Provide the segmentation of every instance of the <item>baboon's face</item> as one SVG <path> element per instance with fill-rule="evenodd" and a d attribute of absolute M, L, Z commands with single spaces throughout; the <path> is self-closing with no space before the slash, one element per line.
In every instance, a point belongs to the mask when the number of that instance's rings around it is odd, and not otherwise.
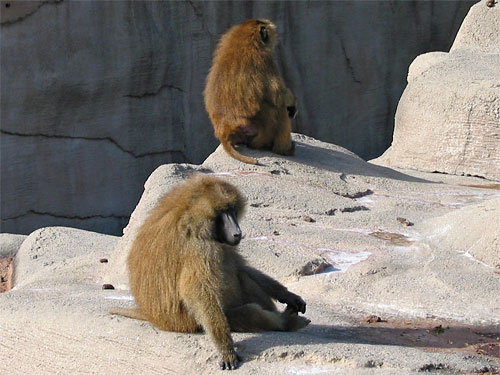
<path fill-rule="evenodd" d="M 223 211 L 218 212 L 215 221 L 214 236 L 217 241 L 229 245 L 234 246 L 238 245 L 242 237 L 242 233 L 238 223 L 236 210 L 234 208 L 230 208 L 230 209 Z"/>
<path fill-rule="evenodd" d="M 276 44 L 277 34 L 276 27 L 273 23 L 268 20 L 255 20 L 259 31 L 260 38 L 263 44 L 269 48 L 273 48 Z"/>

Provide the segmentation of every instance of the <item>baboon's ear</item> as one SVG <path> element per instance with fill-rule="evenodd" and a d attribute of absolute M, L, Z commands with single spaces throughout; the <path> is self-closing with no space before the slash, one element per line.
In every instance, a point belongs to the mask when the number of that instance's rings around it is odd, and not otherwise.
<path fill-rule="evenodd" d="M 269 37 L 267 29 L 265 26 L 261 26 L 260 31 L 261 38 L 264 43 L 268 43 L 267 42 L 269 39 Z"/>

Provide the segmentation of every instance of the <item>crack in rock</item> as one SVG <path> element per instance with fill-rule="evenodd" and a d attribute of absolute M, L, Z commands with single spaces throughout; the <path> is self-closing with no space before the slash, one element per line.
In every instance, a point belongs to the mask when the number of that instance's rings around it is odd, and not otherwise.
<path fill-rule="evenodd" d="M 338 209 L 333 209 L 327 210 L 324 214 L 328 215 L 329 216 L 334 216 L 337 212 L 338 211 L 342 213 L 349 213 L 361 211 L 367 211 L 371 210 L 369 208 L 365 206 L 360 205 L 358 206 L 346 207 Z"/>
<path fill-rule="evenodd" d="M 44 1 L 40 1 L 37 5 L 35 1 L 29 2 L 16 1 L 2 1 L 1 3 L 2 11 L 0 24 L 3 26 L 8 26 L 20 22 L 33 15 L 43 6 L 49 4 L 56 4 L 61 3 L 65 0 L 48 0 Z M 24 7 L 24 13 L 22 9 L 17 10 L 13 7 L 17 7 L 19 6 Z"/>
<path fill-rule="evenodd" d="M 355 83 L 359 84 L 363 83 L 356 77 L 355 71 L 350 58 L 348 57 L 346 49 L 343 41 L 341 36 L 339 34 L 339 40 L 340 44 L 346 64 L 352 78 Z"/>
<path fill-rule="evenodd" d="M 179 91 L 183 93 L 185 92 L 183 89 L 173 85 L 168 84 L 164 84 L 159 87 L 159 89 L 153 92 L 146 92 L 139 94 L 128 94 L 123 96 L 126 97 L 138 99 L 142 98 L 155 96 L 157 95 L 166 88 L 175 90 Z"/>
<path fill-rule="evenodd" d="M 440 370 L 448 369 L 449 367 L 441 363 L 436 364 L 432 363 L 428 364 L 427 364 L 419 368 L 418 372 L 428 372 Z"/>
<path fill-rule="evenodd" d="M 0 133 L 13 136 L 26 137 L 40 137 L 47 138 L 64 139 L 77 140 L 100 141 L 106 141 L 111 143 L 124 152 L 131 155 L 135 158 L 140 158 L 150 156 L 165 154 L 176 154 L 180 156 L 182 160 L 187 160 L 187 159 L 183 151 L 177 150 L 170 150 L 158 151 L 143 153 L 136 153 L 130 150 L 127 150 L 116 141 L 110 137 L 92 137 L 76 136 L 56 135 L 52 135 L 37 133 L 18 133 L 5 130 L 1 129 Z"/>
<path fill-rule="evenodd" d="M 203 16 L 203 12 L 195 6 L 192 0 L 187 0 L 187 2 L 193 10 L 193 12 L 198 19 L 200 20 L 202 27 L 205 31 L 207 33 L 212 37 L 214 37 L 213 33 L 209 30 L 206 24 Z"/>
<path fill-rule="evenodd" d="M 337 194 L 347 198 L 354 199 L 360 198 L 368 195 L 372 195 L 374 192 L 370 189 L 365 190 L 367 191 L 361 191 L 353 193 L 349 193 Z"/>
<path fill-rule="evenodd" d="M 340 212 L 345 213 L 350 213 L 360 211 L 367 211 L 371 210 L 367 207 L 365 206 L 354 206 L 352 207 L 347 207 L 340 209 Z"/>
<path fill-rule="evenodd" d="M 457 174 L 459 167 L 463 165 L 466 160 L 467 156 L 467 149 L 469 145 L 471 142 L 472 124 L 471 115 L 473 110 L 473 106 L 472 105 L 469 109 L 467 116 L 466 122 L 467 126 L 467 133 L 466 138 L 464 142 L 463 149 L 461 155 L 461 159 L 458 163 L 455 168 L 454 174 Z"/>
<path fill-rule="evenodd" d="M 22 214 L 15 216 L 6 218 L 2 218 L 2 222 L 3 221 L 15 220 L 26 216 L 31 214 L 41 216 L 49 216 L 57 218 L 68 219 L 79 220 L 84 221 L 98 218 L 103 219 L 108 219 L 112 218 L 115 219 L 121 219 L 119 220 L 125 219 L 129 220 L 131 216 L 125 215 L 113 215 L 115 214 L 107 215 L 103 215 L 99 214 L 86 216 L 74 216 L 44 212 L 33 210 L 29 210 Z"/>

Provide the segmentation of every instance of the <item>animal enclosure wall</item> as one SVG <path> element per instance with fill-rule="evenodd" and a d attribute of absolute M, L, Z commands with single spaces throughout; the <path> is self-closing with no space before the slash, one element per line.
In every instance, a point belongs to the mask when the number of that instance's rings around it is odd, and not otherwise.
<path fill-rule="evenodd" d="M 144 2 L 112 1 L 41 1 L 19 2 L 1 1 L 1 232 L 26 233 L 43 226 L 64 225 L 119 235 L 141 194 L 145 180 L 158 165 L 171 162 L 201 162 L 217 145 L 203 103 L 202 92 L 212 53 L 219 36 L 232 25 L 252 17 L 269 18 L 278 26 L 279 38 L 277 60 L 288 86 L 297 94 L 300 111 L 292 126 L 295 131 L 344 146 L 365 158 L 378 157 L 391 143 L 395 108 L 405 85 L 408 66 L 417 55 L 427 51 L 448 49 L 472 2 L 408 1 L 323 1 L 257 2 L 185 1 Z"/>

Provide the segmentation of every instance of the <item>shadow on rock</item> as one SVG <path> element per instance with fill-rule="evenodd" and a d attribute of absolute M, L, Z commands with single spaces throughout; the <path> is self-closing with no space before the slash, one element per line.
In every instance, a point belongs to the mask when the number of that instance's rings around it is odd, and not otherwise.
<path fill-rule="evenodd" d="M 267 336 L 267 334 L 257 335 L 239 341 L 244 353 L 259 356 L 263 351 L 275 347 L 295 345 L 302 345 L 301 351 L 308 352 L 304 346 L 332 343 L 347 344 L 385 345 L 418 348 L 432 352 L 460 352 L 472 354 L 479 354 L 497 358 L 500 358 L 500 326 L 479 326 L 449 325 L 433 321 L 401 321 L 396 323 L 392 322 L 386 322 L 374 324 L 355 326 L 316 325 L 312 324 L 303 330 L 292 333 L 286 332 Z"/>
<path fill-rule="evenodd" d="M 314 146 L 303 142 L 296 142 L 296 153 L 295 157 L 291 157 L 289 160 L 312 167 L 327 170 L 334 173 L 339 173 L 387 178 L 411 182 L 423 182 L 430 183 L 430 181 L 413 177 L 389 168 L 368 163 L 353 153 L 347 152 L 342 152 L 326 148 Z"/>

